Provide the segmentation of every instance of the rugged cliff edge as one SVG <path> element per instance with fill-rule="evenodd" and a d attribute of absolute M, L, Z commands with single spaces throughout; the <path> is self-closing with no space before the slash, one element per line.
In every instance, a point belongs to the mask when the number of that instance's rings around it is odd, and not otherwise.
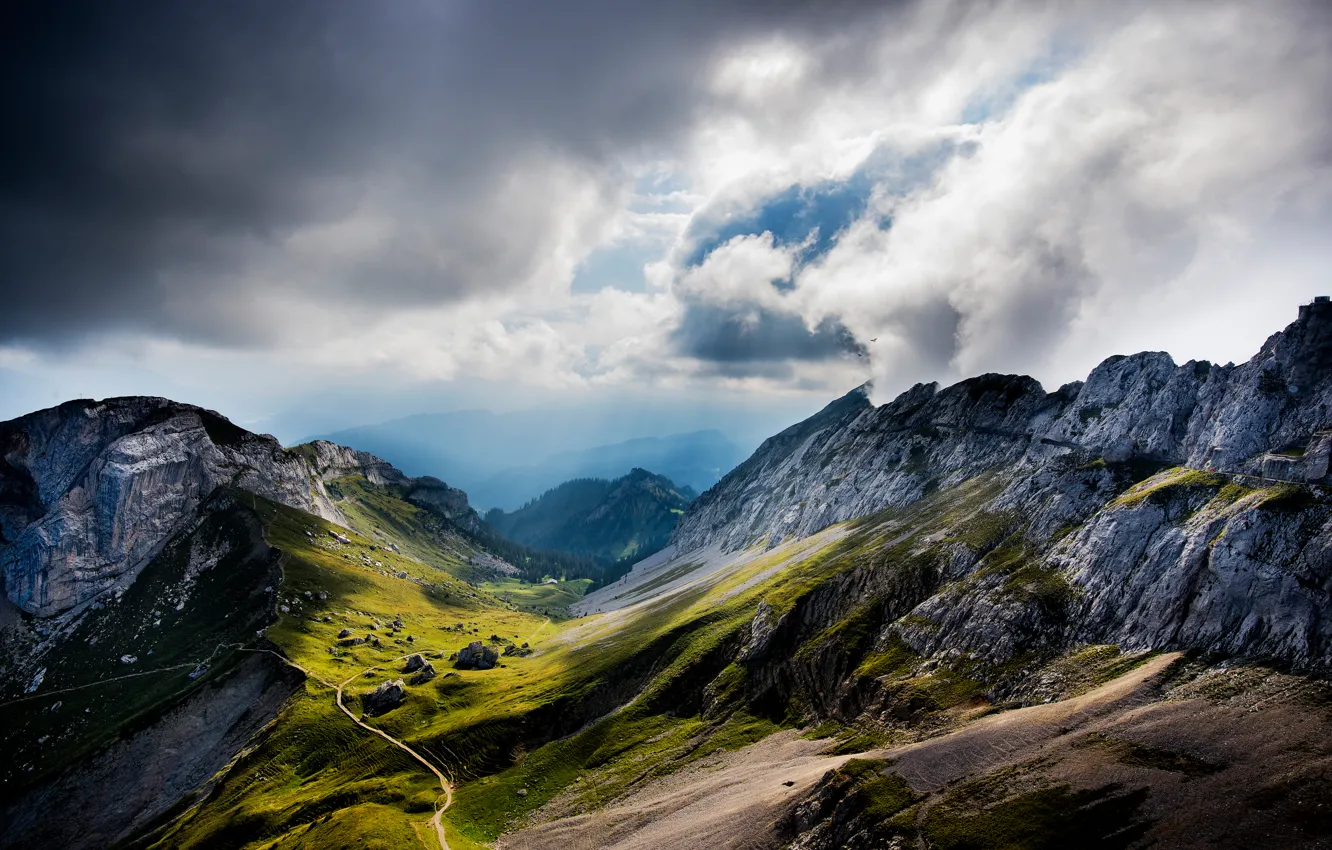
<path fill-rule="evenodd" d="M 23 610 L 44 618 L 77 611 L 103 593 L 127 586 L 170 536 L 194 518 L 198 508 L 218 487 L 231 486 L 342 523 L 343 519 L 325 484 L 346 475 L 362 475 L 372 483 L 404 485 L 416 499 L 433 503 L 463 526 L 480 522 L 463 493 L 433 479 L 411 479 L 375 456 L 318 440 L 286 451 L 273 437 L 249 433 L 211 411 L 158 398 L 132 397 L 100 401 L 75 401 L 0 424 L 0 564 L 6 596 Z"/>
<path fill-rule="evenodd" d="M 993 667 L 1049 656 L 1079 643 L 1106 643 L 1133 649 L 1177 648 L 1273 659 L 1307 668 L 1332 668 L 1332 495 L 1326 489 L 1332 418 L 1332 305 L 1321 302 L 1301 308 L 1300 319 L 1269 339 L 1255 358 L 1239 366 L 1190 362 L 1178 367 L 1162 352 L 1109 358 L 1083 382 L 1048 394 L 1030 377 L 985 375 L 945 388 L 921 384 L 876 409 L 859 389 L 775 437 L 691 506 L 673 538 L 681 558 L 708 544 L 732 551 L 802 538 L 837 522 L 885 511 L 881 547 L 921 569 L 905 590 L 900 569 L 857 570 L 830 580 L 810 602 L 825 610 L 787 612 L 786 628 L 806 636 L 873 602 L 878 647 L 897 641 L 926 658 L 964 657 Z M 898 514 L 922 505 L 915 521 Z M 964 483 L 973 494 L 958 501 Z"/>
<path fill-rule="evenodd" d="M 1298 320 L 1270 338 L 1252 359 L 1239 366 L 1192 361 L 1177 366 L 1165 352 L 1109 357 L 1083 381 L 1048 394 L 1034 378 L 1008 375 L 982 375 L 941 390 L 936 384 L 918 384 L 885 406 L 872 407 L 864 387 L 855 390 L 811 418 L 765 441 L 753 456 L 700 497 L 681 520 L 672 540 L 682 552 L 715 543 L 730 551 L 764 540 L 771 545 L 886 507 L 909 504 L 929 492 L 959 483 L 983 470 L 1008 467 L 1030 472 L 1056 456 L 1079 453 L 1111 462 L 1147 461 L 1299 481 L 1327 481 L 1332 435 L 1323 431 L 1332 423 L 1332 304 L 1321 302 L 1303 307 Z"/>

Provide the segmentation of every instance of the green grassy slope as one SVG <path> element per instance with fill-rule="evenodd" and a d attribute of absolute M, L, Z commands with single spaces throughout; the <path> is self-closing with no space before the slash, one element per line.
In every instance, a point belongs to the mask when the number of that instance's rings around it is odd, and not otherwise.
<path fill-rule="evenodd" d="M 371 722 L 432 758 L 459 780 L 456 804 L 446 818 L 462 845 L 492 841 L 515 819 L 586 776 L 579 793 L 593 806 L 715 750 L 745 745 L 783 727 L 812 720 L 809 708 L 796 703 L 776 709 L 748 697 L 734 653 L 760 599 L 782 611 L 875 549 L 887 531 L 868 521 L 846 537 L 805 548 L 779 571 L 784 554 L 764 556 L 713 584 L 628 613 L 556 622 L 525 613 L 461 582 L 447 568 L 374 549 L 365 533 L 349 532 L 349 546 L 327 536 L 328 524 L 298 511 L 255 500 L 269 542 L 284 552 L 281 598 L 292 605 L 267 632 L 271 642 L 326 683 L 346 682 L 349 706 L 383 680 L 402 677 L 400 657 L 422 650 L 442 674 L 431 682 L 409 687 L 405 704 Z M 267 739 L 225 779 L 216 795 L 166 833 L 160 846 L 206 846 L 206 837 L 224 829 L 234 846 L 294 846 L 305 833 L 338 822 L 348 845 L 388 829 L 418 828 L 431 812 L 420 795 L 430 788 L 429 774 L 388 752 L 349 771 L 328 750 L 380 746 L 338 714 L 327 687 L 310 681 L 306 697 L 284 712 Z M 474 639 L 492 639 L 534 647 L 531 657 L 504 657 L 504 666 L 488 671 L 453 671 L 446 655 Z M 381 645 L 338 646 L 337 633 L 378 636 Z M 348 812 L 370 805 L 363 829 Z M 980 497 L 980 486 L 954 497 L 960 504 Z M 364 563 L 366 551 L 383 561 L 383 568 Z M 392 633 L 385 626 L 396 619 L 404 626 Z"/>

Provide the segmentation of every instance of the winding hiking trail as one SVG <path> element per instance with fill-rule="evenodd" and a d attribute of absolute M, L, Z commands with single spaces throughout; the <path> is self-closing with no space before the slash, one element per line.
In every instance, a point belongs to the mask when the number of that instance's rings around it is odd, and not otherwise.
<path fill-rule="evenodd" d="M 442 850 L 450 850 L 442 823 L 442 815 L 452 805 L 453 799 L 452 785 L 442 772 L 422 756 L 402 742 L 383 731 L 367 724 L 355 716 L 343 702 L 343 688 L 363 673 L 377 671 L 378 666 L 373 666 L 350 677 L 336 687 L 336 702 L 338 707 L 357 725 L 383 738 L 413 757 L 436 776 L 444 793 L 442 805 L 436 804 L 436 812 L 430 822 L 434 827 Z M 411 654 L 399 657 L 394 661 L 402 661 Z"/>
<path fill-rule="evenodd" d="M 328 687 L 335 690 L 337 707 L 358 726 L 383 738 L 409 755 L 429 770 L 439 780 L 443 794 L 443 804 L 436 803 L 436 812 L 429 822 L 434 828 L 442 850 L 450 850 L 442 823 L 442 815 L 453 804 L 453 787 L 447 777 L 428 760 L 404 743 L 381 730 L 365 723 L 352 712 L 343 702 L 343 689 L 358 677 L 381 669 L 381 665 L 374 665 L 354 674 L 336 686 L 301 665 L 274 650 L 241 648 L 245 651 L 268 653 L 279 659 L 283 663 Z M 393 659 L 394 662 L 401 661 L 414 654 L 441 650 L 422 649 Z"/>

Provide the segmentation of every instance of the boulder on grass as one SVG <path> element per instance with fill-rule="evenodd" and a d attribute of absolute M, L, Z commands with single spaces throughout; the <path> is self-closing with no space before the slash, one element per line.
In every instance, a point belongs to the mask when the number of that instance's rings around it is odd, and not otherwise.
<path fill-rule="evenodd" d="M 413 654 L 407 658 L 403 671 L 409 673 L 419 670 L 428 664 L 420 654 Z"/>
<path fill-rule="evenodd" d="M 414 685 L 418 685 L 430 680 L 436 676 L 436 671 L 432 664 L 427 662 L 410 678 L 410 684 Z"/>
<path fill-rule="evenodd" d="M 406 695 L 405 684 L 402 679 L 383 682 L 373 691 L 361 698 L 366 715 L 379 716 L 401 705 Z"/>
<path fill-rule="evenodd" d="M 494 668 L 500 656 L 493 648 L 486 646 L 481 641 L 474 641 L 459 651 L 456 666 L 460 669 L 471 669 L 484 670 Z"/>

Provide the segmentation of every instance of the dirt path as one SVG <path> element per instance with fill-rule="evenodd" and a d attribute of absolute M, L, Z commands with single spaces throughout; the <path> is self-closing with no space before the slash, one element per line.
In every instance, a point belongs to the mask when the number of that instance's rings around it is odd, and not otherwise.
<path fill-rule="evenodd" d="M 549 625 L 551 621 L 550 618 L 546 618 L 544 622 L 539 626 L 529 635 L 524 640 L 525 643 L 530 643 L 545 627 Z"/>
<path fill-rule="evenodd" d="M 345 686 L 366 673 L 381 669 L 379 665 L 369 667 L 349 677 L 337 686 L 325 680 L 303 666 L 272 650 L 243 648 L 243 651 L 267 653 L 277 658 L 283 663 L 298 670 L 336 692 L 336 706 L 358 726 L 381 737 L 406 753 L 425 767 L 439 780 L 443 792 L 442 805 L 437 801 L 435 815 L 428 821 L 434 828 L 442 850 L 450 850 L 442 823 L 442 815 L 453 804 L 453 787 L 448 778 L 428 760 L 404 743 L 381 730 L 365 723 L 352 712 L 343 702 L 343 690 Z M 401 661 L 414 654 L 441 650 L 420 649 L 399 657 L 392 661 Z"/>
<path fill-rule="evenodd" d="M 15 704 L 73 692 L 129 679 L 155 675 L 182 669 L 197 669 L 206 665 L 224 648 L 245 648 L 238 644 L 219 644 L 209 656 L 201 661 L 189 662 L 149 669 L 94 681 L 81 685 L 55 690 L 44 690 L 23 696 L 0 703 L 0 708 Z"/>
<path fill-rule="evenodd" d="M 372 666 L 348 678 L 336 687 L 336 702 L 338 707 L 357 725 L 383 738 L 408 754 L 432 772 L 439 781 L 443 792 L 443 802 L 441 806 L 437 801 L 435 814 L 430 822 L 435 829 L 442 850 L 450 850 L 442 823 L 442 815 L 453 804 L 453 788 L 447 777 L 429 761 L 401 741 L 376 728 L 365 723 L 355 715 L 343 702 L 343 690 L 346 685 L 365 673 L 378 670 L 378 666 Z M 404 655 L 394 660 L 399 662 L 410 656 Z"/>

